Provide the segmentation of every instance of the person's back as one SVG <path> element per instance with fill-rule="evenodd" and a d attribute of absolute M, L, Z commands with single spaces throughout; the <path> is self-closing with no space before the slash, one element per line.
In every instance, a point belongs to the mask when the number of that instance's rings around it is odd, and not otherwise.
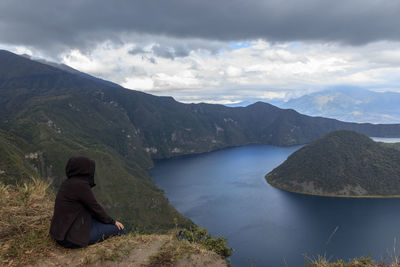
<path fill-rule="evenodd" d="M 65 247 L 82 247 L 104 240 L 110 236 L 125 234 L 123 225 L 109 216 L 107 214 L 102 207 L 96 200 L 91 189 L 95 185 L 94 180 L 95 162 L 85 157 L 73 157 L 67 162 L 66 170 L 67 180 L 63 182 L 57 194 L 55 202 L 54 213 L 51 224 L 50 231 L 51 236 L 61 245 Z"/>

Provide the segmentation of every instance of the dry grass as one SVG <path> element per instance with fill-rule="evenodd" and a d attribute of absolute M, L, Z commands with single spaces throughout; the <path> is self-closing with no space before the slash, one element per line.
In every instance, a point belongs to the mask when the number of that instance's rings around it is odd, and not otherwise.
<path fill-rule="evenodd" d="M 0 182 L 0 240 L 1 264 L 6 265 L 25 265 L 41 257 L 48 255 L 51 247 L 55 246 L 49 235 L 49 227 L 53 210 L 54 200 L 54 195 L 49 190 L 49 184 L 39 179 L 32 179 L 31 183 L 18 186 L 5 185 Z"/>
<path fill-rule="evenodd" d="M 74 262 L 79 266 L 82 266 L 98 262 L 111 261 L 121 261 L 127 257 L 128 257 L 131 251 L 138 243 L 136 239 L 131 234 L 126 236 L 120 237 L 113 237 L 108 239 L 103 242 L 95 244 L 86 248 L 81 249 L 77 254 L 79 254 L 78 256 L 79 260 Z M 66 249 L 67 253 L 71 254 L 77 252 Z"/>
<path fill-rule="evenodd" d="M 400 263 L 398 262 L 397 257 L 390 257 L 390 258 L 389 262 L 385 262 L 377 263 L 368 256 L 369 257 L 362 257 L 351 260 L 347 262 L 344 262 L 346 261 L 340 259 L 336 261 L 332 261 L 323 256 L 319 256 L 315 259 L 307 259 L 308 263 L 304 266 L 309 267 L 400 267 Z"/>
<path fill-rule="evenodd" d="M 77 267 L 86 266 L 141 266 L 145 263 L 149 262 L 148 257 L 159 249 L 167 237 L 168 236 L 156 235 L 135 235 L 131 233 L 125 236 L 112 237 L 104 241 L 85 248 L 75 249 L 66 249 L 60 246 L 54 246 L 48 256 L 37 263 L 37 265 L 42 267 L 57 266 L 73 266 Z"/>
<path fill-rule="evenodd" d="M 189 257 L 192 255 L 196 255 L 207 252 L 203 247 L 197 244 L 189 242 L 185 240 L 178 241 L 174 236 L 176 235 L 171 235 L 168 241 L 163 244 L 163 245 L 157 253 L 150 256 L 150 262 L 149 266 L 153 267 L 164 266 L 168 267 L 169 266 L 175 266 L 176 262 L 184 257 Z"/>
<path fill-rule="evenodd" d="M 174 234 L 164 235 L 139 235 L 129 234 L 126 236 L 109 238 L 103 242 L 92 245 L 86 248 L 70 250 L 59 247 L 51 252 L 49 257 L 38 263 L 40 267 L 60 266 L 73 266 L 77 267 L 88 266 L 133 266 L 142 267 L 146 266 L 157 267 L 162 267 L 175 266 L 179 267 L 196 266 L 216 266 L 221 267 L 226 265 L 223 259 L 218 255 L 197 246 L 186 241 L 178 241 Z"/>
<path fill-rule="evenodd" d="M 206 266 L 225 267 L 230 265 L 219 255 L 206 249 L 202 245 L 190 242 L 186 240 L 178 240 L 175 236 L 177 234 L 171 234 L 164 244 L 161 247 L 158 252 L 150 256 L 149 259 L 150 261 L 147 266 L 154 267 L 170 267 L 175 266 L 179 267 L 196 266 Z"/>

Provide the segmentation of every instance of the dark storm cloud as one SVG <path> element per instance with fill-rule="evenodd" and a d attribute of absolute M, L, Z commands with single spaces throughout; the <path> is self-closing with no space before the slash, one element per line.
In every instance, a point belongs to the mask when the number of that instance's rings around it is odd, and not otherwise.
<path fill-rule="evenodd" d="M 180 46 L 178 45 L 173 48 L 164 47 L 157 44 L 158 45 L 153 45 L 152 50 L 153 52 L 156 56 L 166 58 L 173 59 L 177 57 L 185 57 L 189 55 L 190 51 L 190 50 L 182 46 Z"/>
<path fill-rule="evenodd" d="M 166 47 L 163 47 L 159 45 L 153 45 L 152 49 L 151 49 L 156 56 L 164 58 L 174 59 L 174 51 L 171 50 Z"/>
<path fill-rule="evenodd" d="M 149 51 L 144 50 L 143 48 L 137 47 L 131 49 L 128 53 L 132 55 L 136 55 L 141 54 L 139 55 L 148 54 L 154 54 L 155 56 L 170 59 L 174 59 L 177 57 L 187 57 L 190 53 L 190 49 L 184 47 L 178 44 L 173 44 L 176 46 L 172 47 L 171 47 L 167 45 L 162 46 L 159 44 L 154 44 Z M 152 61 L 152 63 L 156 63 L 154 62 Z"/>
<path fill-rule="evenodd" d="M 0 43 L 28 45 L 39 48 L 57 49 L 68 47 L 89 47 L 97 42 L 106 40 L 119 41 L 122 34 L 152 34 L 182 38 L 195 38 L 226 41 L 262 38 L 271 41 L 280 41 L 309 40 L 343 42 L 353 44 L 362 44 L 379 40 L 400 40 L 400 1 L 396 0 L 325 0 L 272 0 L 268 1 L 258 0 L 102 0 L 71 0 L 65 1 L 43 0 L 34 1 L 28 0 L 2 0 L 0 4 Z M 184 56 L 188 49 L 180 51 L 173 51 L 174 55 L 163 52 L 166 57 Z"/>
<path fill-rule="evenodd" d="M 132 55 L 135 55 L 147 53 L 144 49 L 139 47 L 134 47 L 136 48 L 131 49 L 128 53 Z"/>

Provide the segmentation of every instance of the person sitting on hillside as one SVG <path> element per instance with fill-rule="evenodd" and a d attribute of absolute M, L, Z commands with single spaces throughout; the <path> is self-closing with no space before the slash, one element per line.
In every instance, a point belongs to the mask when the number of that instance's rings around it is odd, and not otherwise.
<path fill-rule="evenodd" d="M 102 206 L 96 200 L 91 189 L 95 185 L 94 180 L 95 166 L 95 162 L 85 157 L 71 157 L 66 166 L 66 173 L 67 179 L 62 184 L 57 194 L 55 202 L 54 213 L 51 223 L 50 230 L 50 235 L 55 239 L 57 243 L 64 247 L 69 248 L 85 247 L 92 244 L 102 241 L 111 236 L 126 234 L 123 225 L 106 214 Z"/>

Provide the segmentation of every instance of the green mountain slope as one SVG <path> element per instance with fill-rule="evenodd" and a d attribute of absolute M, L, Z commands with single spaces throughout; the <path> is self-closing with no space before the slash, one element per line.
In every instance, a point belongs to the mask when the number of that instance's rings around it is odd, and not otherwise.
<path fill-rule="evenodd" d="M 190 221 L 182 216 L 171 206 L 161 190 L 154 185 L 145 170 L 152 166 L 152 161 L 141 145 L 141 141 L 135 134 L 135 129 L 124 111 L 112 103 L 93 97 L 98 89 L 105 86 L 101 83 L 65 72 L 52 67 L 22 58 L 7 52 L 0 53 L 1 63 L 5 62 L 7 67 L 0 67 L 0 87 L 1 127 L 0 144 L 1 156 L 0 179 L 7 183 L 18 183 L 31 177 L 40 176 L 51 181 L 55 190 L 65 178 L 64 170 L 66 161 L 73 155 L 85 155 L 95 160 L 97 164 L 96 177 L 97 185 L 94 189 L 96 195 L 110 213 L 124 222 L 129 228 L 133 228 L 146 232 L 162 231 L 174 227 L 173 218 L 177 218 L 181 225 L 191 225 Z"/>
<path fill-rule="evenodd" d="M 8 183 L 18 182 L 30 176 L 40 176 L 51 181 L 55 190 L 65 178 L 64 170 L 65 164 L 70 156 L 83 154 L 96 160 L 97 165 L 95 193 L 110 213 L 125 222 L 128 226 L 149 232 L 165 230 L 174 226 L 173 218 L 176 217 L 181 225 L 188 225 L 192 223 L 183 217 L 169 204 L 162 191 L 153 184 L 146 170 L 152 167 L 153 159 L 165 158 L 185 154 L 206 152 L 226 147 L 257 143 L 280 145 L 290 145 L 307 143 L 330 131 L 338 129 L 352 129 L 371 136 L 400 137 L 400 125 L 380 125 L 344 123 L 336 120 L 308 117 L 291 110 L 283 110 L 268 104 L 259 102 L 247 107 L 231 108 L 220 105 L 198 104 L 182 104 L 169 97 L 160 97 L 122 88 L 95 78 L 66 71 L 19 56 L 6 51 L 0 51 L 0 144 L 2 151 L 6 151 L 0 159 L 0 179 Z"/>
<path fill-rule="evenodd" d="M 271 185 L 284 190 L 302 193 L 323 195 L 380 196 L 400 195 L 400 152 L 397 145 L 388 145 L 375 142 L 366 136 L 350 131 L 334 131 L 293 153 L 285 162 L 265 176 L 267 180 Z"/>
<path fill-rule="evenodd" d="M 27 162 L 29 161 L 24 158 L 28 158 L 32 155 L 26 154 L 18 147 L 23 147 L 27 145 L 23 140 L 8 133 L 4 131 L 0 130 L 0 173 L 1 181 L 8 184 L 17 182 L 23 182 L 30 179 L 30 177 L 38 178 L 39 176 L 36 169 Z"/>

